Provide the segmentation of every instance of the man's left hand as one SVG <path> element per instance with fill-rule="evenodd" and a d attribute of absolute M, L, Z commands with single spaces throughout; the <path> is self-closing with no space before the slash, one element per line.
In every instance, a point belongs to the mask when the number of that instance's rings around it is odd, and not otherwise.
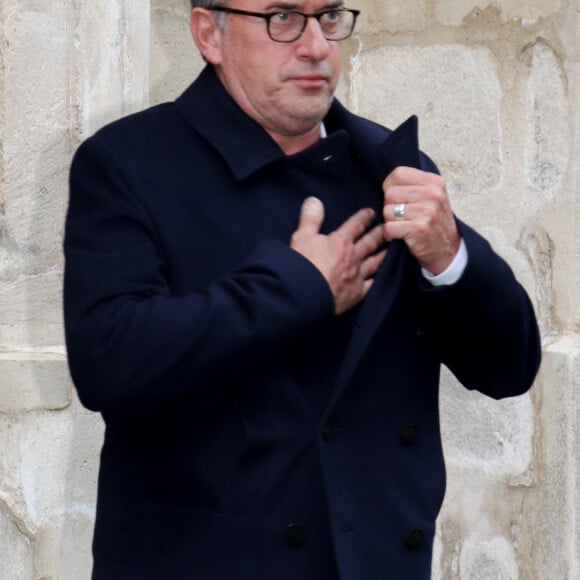
<path fill-rule="evenodd" d="M 435 275 L 440 274 L 450 265 L 458 251 L 461 240 L 449 202 L 444 181 L 439 175 L 408 167 L 396 167 L 383 182 L 384 200 L 384 236 L 386 240 L 403 239 L 411 252 L 423 268 Z"/>

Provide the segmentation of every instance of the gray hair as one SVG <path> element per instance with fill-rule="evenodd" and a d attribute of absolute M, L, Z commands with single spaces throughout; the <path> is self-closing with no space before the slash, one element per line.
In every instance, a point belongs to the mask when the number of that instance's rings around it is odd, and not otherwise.
<path fill-rule="evenodd" d="M 192 8 L 198 7 L 203 8 L 208 8 L 217 6 L 221 5 L 223 0 L 191 0 L 191 4 Z"/>
<path fill-rule="evenodd" d="M 224 5 L 224 0 L 191 0 L 192 9 L 197 7 L 202 8 L 211 8 Z M 226 13 L 219 12 L 216 16 L 220 29 L 224 30 L 225 26 L 225 21 Z"/>
<path fill-rule="evenodd" d="M 192 9 L 197 8 L 212 8 L 224 5 L 224 0 L 191 0 Z M 216 18 L 219 28 L 222 32 L 225 30 L 226 24 L 226 14 L 222 12 L 216 12 Z"/>

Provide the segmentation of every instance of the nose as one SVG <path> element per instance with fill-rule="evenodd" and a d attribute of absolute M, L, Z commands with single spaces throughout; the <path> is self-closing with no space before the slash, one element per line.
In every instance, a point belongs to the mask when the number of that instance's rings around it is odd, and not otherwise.
<path fill-rule="evenodd" d="M 304 58 L 309 58 L 313 60 L 323 60 L 330 54 L 330 42 L 324 36 L 320 24 L 315 17 L 310 16 L 307 20 L 306 27 L 297 42 L 299 46 L 298 51 L 300 56 Z"/>

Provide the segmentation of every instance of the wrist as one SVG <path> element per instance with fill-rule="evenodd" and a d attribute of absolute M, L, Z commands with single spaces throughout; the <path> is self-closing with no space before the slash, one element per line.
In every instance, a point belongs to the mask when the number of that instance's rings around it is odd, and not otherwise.
<path fill-rule="evenodd" d="M 434 272 L 422 266 L 422 274 L 433 286 L 450 285 L 458 281 L 467 266 L 468 258 L 468 253 L 465 243 L 461 237 L 458 242 L 458 248 L 455 254 L 451 260 L 443 270 L 439 272 Z"/>

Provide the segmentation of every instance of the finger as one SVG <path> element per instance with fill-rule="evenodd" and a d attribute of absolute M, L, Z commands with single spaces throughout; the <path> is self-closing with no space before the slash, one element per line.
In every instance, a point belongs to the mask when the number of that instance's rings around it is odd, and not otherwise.
<path fill-rule="evenodd" d="M 364 280 L 365 280 L 374 276 L 387 255 L 387 250 L 384 250 L 379 253 L 370 256 L 361 264 L 360 273 Z"/>
<path fill-rule="evenodd" d="M 446 191 L 444 187 L 440 187 L 434 184 L 418 184 L 414 185 L 407 185 L 403 186 L 397 185 L 387 187 L 384 191 L 384 203 L 391 203 L 404 202 L 411 203 L 424 201 L 437 202 L 443 201 L 447 196 Z"/>
<path fill-rule="evenodd" d="M 324 205 L 317 197 L 307 197 L 302 205 L 299 219 L 298 230 L 309 233 L 318 233 L 324 220 Z"/>
<path fill-rule="evenodd" d="M 435 203 L 440 205 L 448 203 L 448 199 L 446 190 L 444 184 L 428 183 L 430 184 L 398 185 L 389 185 L 384 188 L 384 204 L 393 204 L 399 202 L 413 203 L 425 201 Z"/>
<path fill-rule="evenodd" d="M 379 224 L 359 238 L 355 245 L 355 248 L 358 256 L 362 259 L 364 259 L 368 256 L 375 253 L 378 248 L 384 243 L 383 229 L 383 225 Z"/>
<path fill-rule="evenodd" d="M 411 203 L 420 201 L 425 198 L 425 194 L 423 186 L 414 185 L 412 186 L 396 186 L 388 186 L 384 191 L 384 205 L 388 204 L 393 205 L 397 203 Z"/>
<path fill-rule="evenodd" d="M 383 215 L 385 222 L 396 221 L 410 221 L 417 216 L 417 212 L 416 203 L 408 202 L 404 202 L 391 203 L 384 206 L 383 211 Z"/>
<path fill-rule="evenodd" d="M 362 297 L 362 298 L 366 297 L 366 296 L 372 287 L 372 286 L 374 282 L 374 278 L 368 278 L 363 282 Z"/>
<path fill-rule="evenodd" d="M 383 235 L 385 240 L 390 241 L 397 239 L 405 239 L 409 235 L 412 230 L 412 225 L 410 221 L 404 220 L 390 220 L 383 225 Z"/>
<path fill-rule="evenodd" d="M 375 211 L 369 208 L 363 208 L 354 214 L 343 223 L 334 233 L 350 241 L 354 241 L 358 239 L 373 222 L 375 215 Z"/>
<path fill-rule="evenodd" d="M 383 182 L 383 184 L 394 185 L 420 185 L 433 183 L 442 184 L 443 180 L 440 175 L 433 173 L 410 167 L 403 166 L 399 166 L 392 171 Z"/>

